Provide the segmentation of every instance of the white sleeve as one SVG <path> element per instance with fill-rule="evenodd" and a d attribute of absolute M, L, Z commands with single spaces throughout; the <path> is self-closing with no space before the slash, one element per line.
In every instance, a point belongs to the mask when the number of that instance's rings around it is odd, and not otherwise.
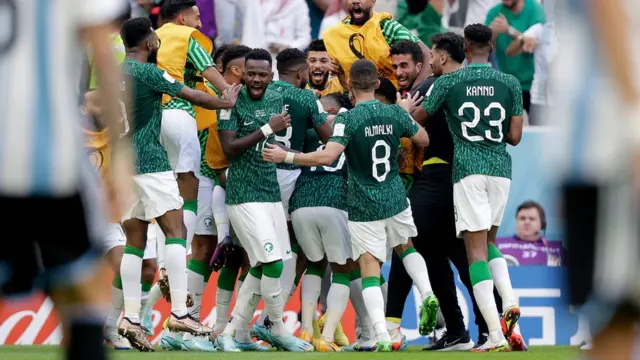
<path fill-rule="evenodd" d="M 534 38 L 538 41 L 540 41 L 542 37 L 543 29 L 544 25 L 540 23 L 537 23 L 532 26 L 526 30 L 523 34 L 524 37 L 530 38 Z"/>
<path fill-rule="evenodd" d="M 130 6 L 127 0 L 73 0 L 68 2 L 72 5 L 76 15 L 76 23 L 78 27 L 84 27 L 104 24 L 109 22 L 120 16 L 125 9 L 125 6 Z"/>

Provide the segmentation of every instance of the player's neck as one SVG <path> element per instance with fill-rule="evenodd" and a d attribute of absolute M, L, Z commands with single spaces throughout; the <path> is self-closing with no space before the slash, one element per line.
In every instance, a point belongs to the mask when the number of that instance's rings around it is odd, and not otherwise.
<path fill-rule="evenodd" d="M 140 63 L 146 63 L 148 58 L 148 54 L 144 54 L 140 52 L 134 51 L 128 51 L 126 54 L 126 58 L 129 59 L 134 60 Z"/>
<path fill-rule="evenodd" d="M 474 56 L 470 58 L 467 58 L 467 61 L 468 65 L 473 64 L 489 64 L 488 57 L 483 55 L 484 56 Z"/>
<path fill-rule="evenodd" d="M 521 13 L 524 7 L 525 1 L 523 0 L 521 1 L 520 1 L 515 5 L 513 9 L 510 9 L 511 12 L 515 14 L 517 14 Z"/>
<path fill-rule="evenodd" d="M 295 80 L 293 76 L 283 75 L 285 74 L 279 74 L 279 80 L 288 84 L 296 86 L 296 84 Z"/>
<path fill-rule="evenodd" d="M 368 101 L 375 100 L 375 93 L 373 92 L 363 92 L 361 93 L 354 93 L 354 96 L 356 105 L 360 103 Z"/>
<path fill-rule="evenodd" d="M 462 64 L 445 64 L 444 68 L 443 69 L 443 73 L 449 73 L 454 72 L 462 68 Z"/>

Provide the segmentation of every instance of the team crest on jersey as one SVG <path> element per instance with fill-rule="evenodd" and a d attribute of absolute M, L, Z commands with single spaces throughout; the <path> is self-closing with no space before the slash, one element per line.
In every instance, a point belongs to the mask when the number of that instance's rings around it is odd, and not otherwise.
<path fill-rule="evenodd" d="M 204 220 L 204 224 L 207 229 L 211 229 L 212 227 L 213 219 L 210 217 L 206 217 Z"/>
<path fill-rule="evenodd" d="M 220 112 L 220 120 L 230 120 L 231 114 L 231 109 L 221 109 Z"/>
<path fill-rule="evenodd" d="M 272 254 L 273 252 L 274 247 L 272 243 L 270 242 L 268 242 L 264 244 L 264 248 L 265 250 L 268 254 Z"/>
<path fill-rule="evenodd" d="M 255 116 L 258 117 L 262 117 L 266 116 L 266 113 L 264 109 L 256 109 L 255 112 Z"/>

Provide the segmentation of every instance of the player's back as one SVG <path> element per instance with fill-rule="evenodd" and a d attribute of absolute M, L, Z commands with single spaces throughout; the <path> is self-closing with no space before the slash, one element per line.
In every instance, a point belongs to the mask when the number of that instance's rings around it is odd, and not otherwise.
<path fill-rule="evenodd" d="M 388 218 L 406 209 L 407 201 L 403 184 L 399 176 L 398 154 L 401 137 L 412 137 L 417 131 L 417 127 L 405 111 L 397 105 L 385 105 L 376 100 L 360 102 L 355 108 L 347 112 L 339 114 L 335 121 L 333 139 L 340 142 L 339 137 L 344 136 L 348 142 L 346 146 L 345 153 L 349 169 L 349 192 L 348 196 L 349 212 L 349 220 L 354 221 L 373 221 Z M 416 126 L 414 133 L 411 125 Z"/>
<path fill-rule="evenodd" d="M 442 100 L 445 114 L 454 143 L 454 183 L 469 175 L 478 174 L 509 178 L 511 177 L 511 159 L 506 149 L 506 135 L 509 130 L 511 116 L 522 114 L 522 106 L 520 85 L 515 77 L 493 69 L 487 64 L 472 64 L 457 71 L 440 77 L 430 89 L 428 101 L 430 106 L 431 97 Z"/>
<path fill-rule="evenodd" d="M 73 195 L 81 184 L 80 169 L 89 169 L 89 164 L 82 150 L 81 120 L 76 102 L 79 68 L 74 72 L 74 65 L 79 65 L 80 44 L 78 31 L 87 26 L 106 24 L 118 15 L 123 8 L 121 1 L 74 0 L 44 1 L 21 0 L 0 2 L 0 13 L 2 20 L 0 42 L 0 108 L 2 112 L 0 119 L 0 193 L 9 196 L 26 196 L 33 195 L 59 197 Z"/>

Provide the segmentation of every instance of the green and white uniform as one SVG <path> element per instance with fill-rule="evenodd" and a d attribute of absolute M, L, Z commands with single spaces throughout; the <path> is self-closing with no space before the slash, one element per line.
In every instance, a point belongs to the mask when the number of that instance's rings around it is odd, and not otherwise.
<path fill-rule="evenodd" d="M 227 174 L 226 201 L 229 219 L 243 247 L 247 253 L 252 267 L 261 264 L 287 259 L 291 257 L 291 249 L 288 234 L 285 213 L 282 205 L 275 164 L 263 161 L 262 150 L 266 143 L 275 143 L 275 136 L 271 135 L 243 153 L 235 157 L 229 158 L 229 168 Z M 247 93 L 246 88 L 242 89 L 234 108 L 230 110 L 221 110 L 218 125 L 218 131 L 234 131 L 239 139 L 246 136 L 267 124 L 272 115 L 281 113 L 283 106 L 282 94 L 268 87 L 262 99 L 256 101 L 251 99 Z"/>
<path fill-rule="evenodd" d="M 493 69 L 485 64 L 472 64 L 460 70 L 441 76 L 431 87 L 422 106 L 430 115 L 443 107 L 454 144 L 453 180 L 454 184 L 454 205 L 457 236 L 463 231 L 477 232 L 500 225 L 508 198 L 511 181 L 511 158 L 506 149 L 505 136 L 509 130 L 511 116 L 522 115 L 523 109 L 520 84 L 515 77 Z"/>
<path fill-rule="evenodd" d="M 128 59 L 122 63 L 122 69 L 125 76 L 123 83 L 123 90 L 133 96 L 132 120 L 124 119 L 126 135 L 131 137 L 133 149 L 136 174 L 134 178 L 134 202 L 121 220 L 135 218 L 148 221 L 163 215 L 168 211 L 182 208 L 183 201 L 179 193 L 177 182 L 171 170 L 167 153 L 159 141 L 160 137 L 162 117 L 162 95 L 166 93 L 172 96 L 177 95 L 182 89 L 183 85 L 174 79 L 170 75 L 153 64 L 147 63 L 142 64 Z"/>
<path fill-rule="evenodd" d="M 175 97 L 164 106 L 162 116 L 162 128 L 161 141 L 167 152 L 172 169 L 176 174 L 189 172 L 200 173 L 201 152 L 194 110 L 192 104 L 185 100 Z M 210 55 L 197 41 L 191 38 L 188 45 L 187 59 L 184 72 L 185 86 L 195 89 L 197 72 L 203 72 L 208 68 L 214 65 Z"/>
<path fill-rule="evenodd" d="M 310 167 L 303 167 L 302 172 L 297 181 L 291 200 L 290 208 L 292 225 L 299 243 L 305 255 L 311 262 L 319 262 L 326 256 L 328 261 L 332 263 L 345 264 L 347 259 L 351 258 L 351 244 L 348 226 L 348 216 L 346 211 L 347 195 L 347 171 L 345 154 L 341 154 L 338 160 L 330 166 Z M 320 140 L 315 130 L 308 130 L 303 152 L 307 153 L 322 150 L 325 146 Z"/>
<path fill-rule="evenodd" d="M 276 141 L 293 150 L 298 151 L 302 151 L 305 140 L 307 134 L 307 130 L 316 128 L 322 125 L 326 122 L 327 114 L 322 107 L 312 91 L 305 89 L 300 89 L 291 84 L 280 81 L 275 81 L 269 85 L 269 88 L 280 93 L 282 95 L 284 103 L 284 108 L 291 116 L 291 126 L 275 134 Z M 292 164 L 286 164 L 282 163 L 276 165 L 277 169 L 277 175 L 281 193 L 282 202 L 288 222 L 290 219 L 289 202 L 297 180 L 300 175 L 301 171 L 299 166 Z"/>
<path fill-rule="evenodd" d="M 348 195 L 347 202 L 353 257 L 355 259 L 368 252 L 384 263 L 386 259 L 387 249 L 406 244 L 409 238 L 417 234 L 405 190 L 399 174 L 398 153 L 401 137 L 412 137 L 419 131 L 419 127 L 403 109 L 396 105 L 384 105 L 375 99 L 357 104 L 355 108 L 347 112 L 339 114 L 335 120 L 333 135 L 330 140 L 346 146 L 345 153 L 349 168 Z"/>

